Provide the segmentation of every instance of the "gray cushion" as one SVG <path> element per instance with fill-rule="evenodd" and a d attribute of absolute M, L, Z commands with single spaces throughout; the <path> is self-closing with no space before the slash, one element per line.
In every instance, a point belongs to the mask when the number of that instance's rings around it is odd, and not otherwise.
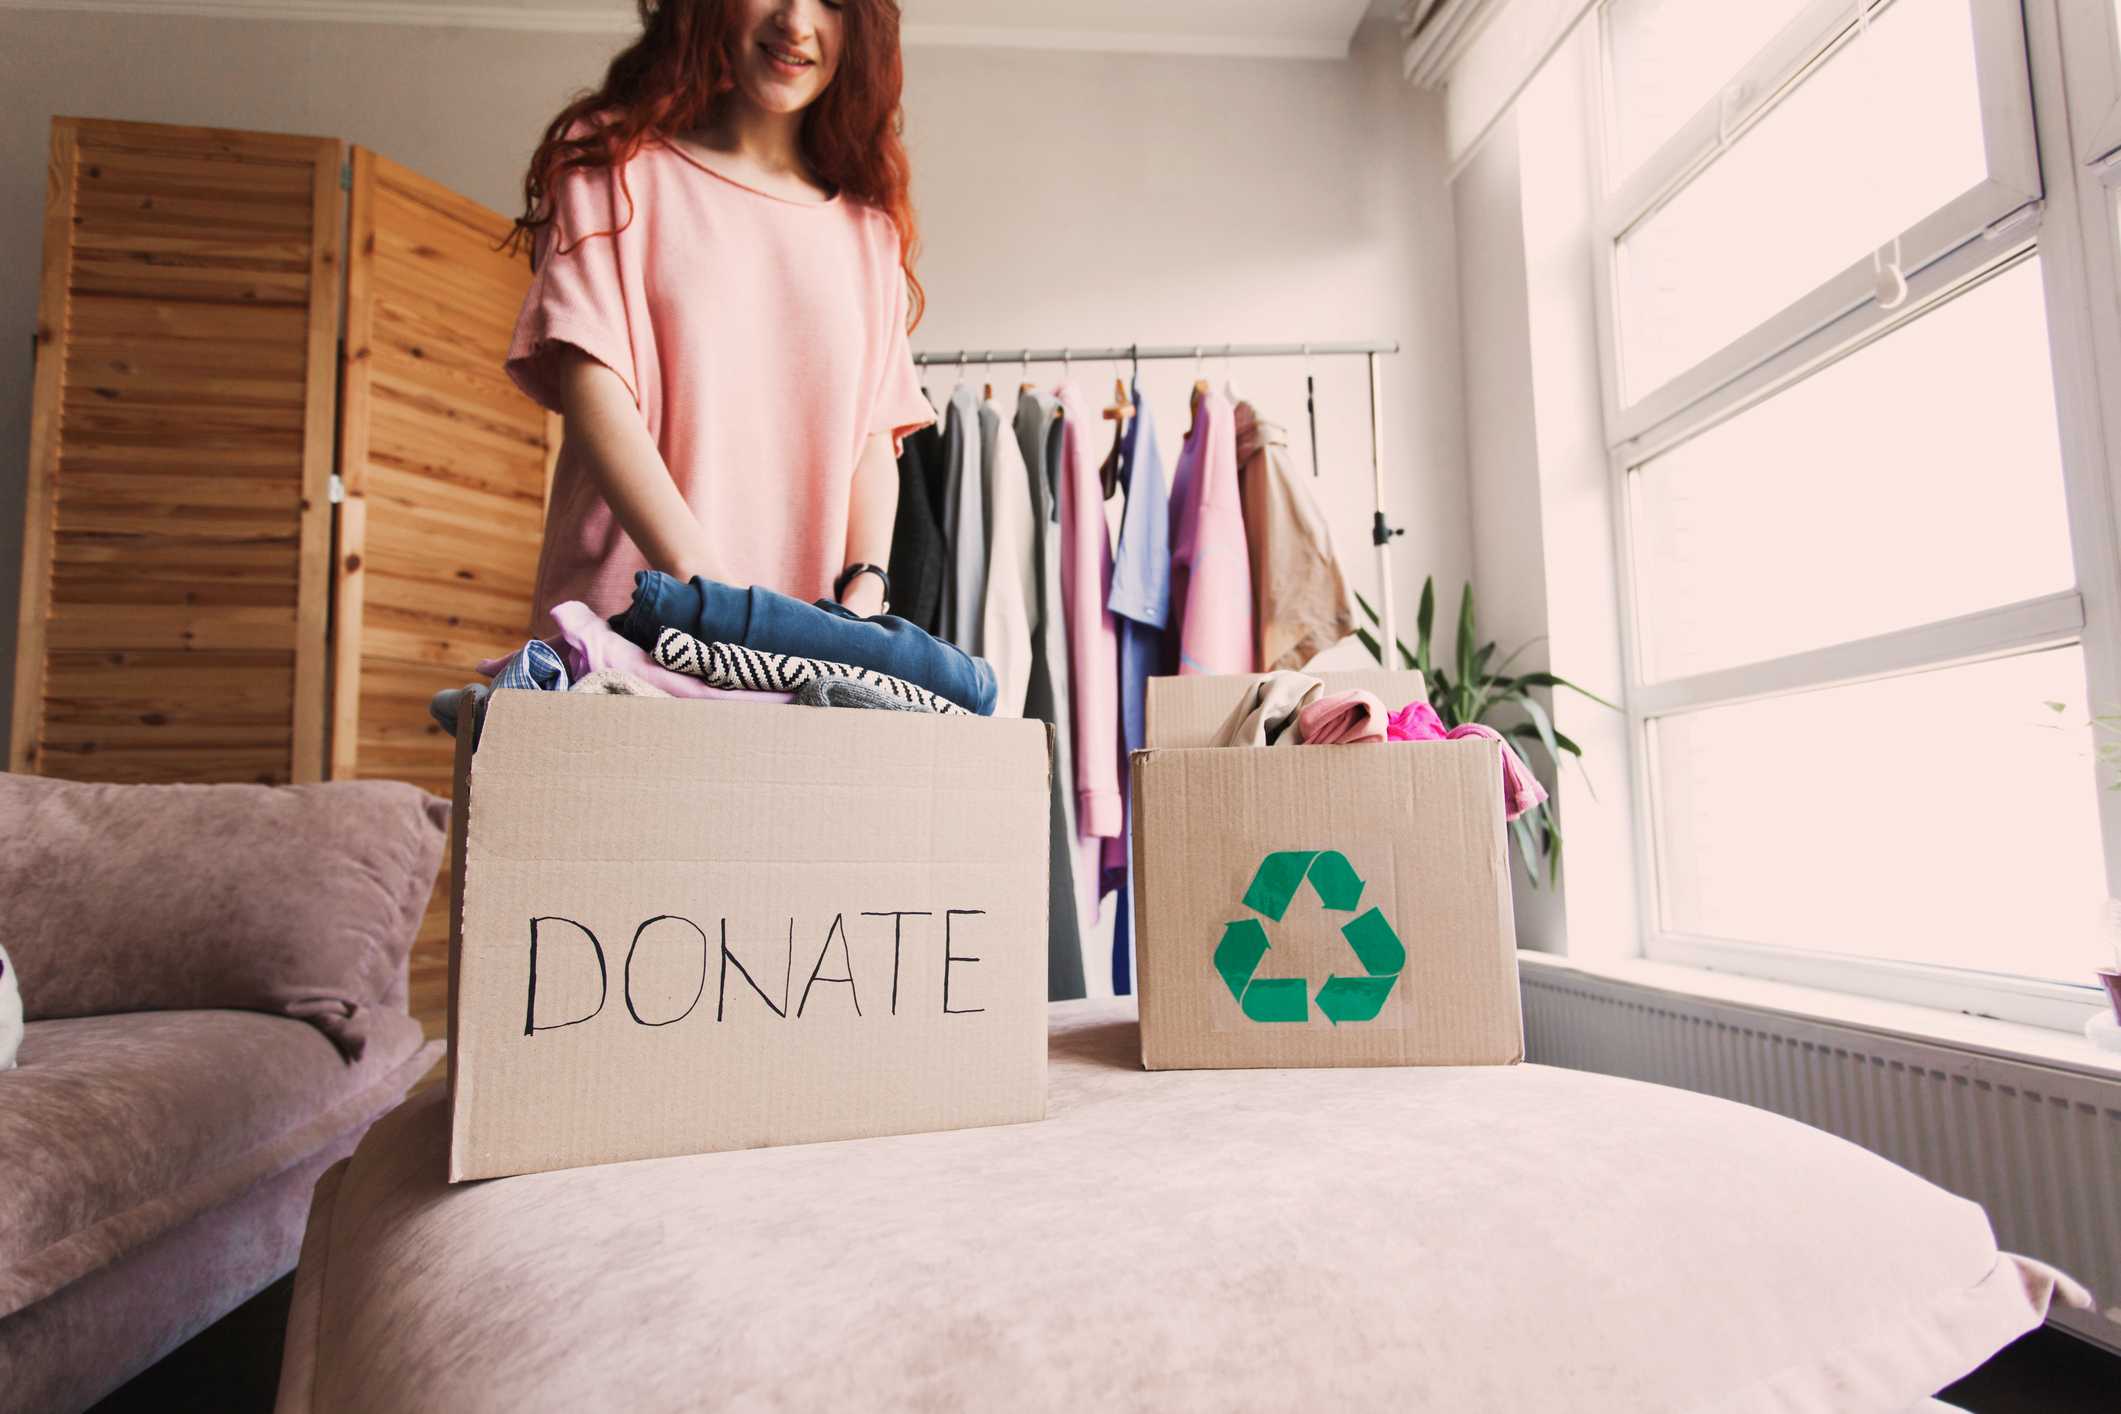
<path fill-rule="evenodd" d="M 404 1010 L 406 959 L 438 873 L 450 805 L 406 783 L 362 781 L 299 786 L 86 784 L 5 773 L 0 783 L 0 928 L 19 973 L 26 1019 L 91 1016 L 126 1011 L 237 1007 L 297 1016 L 324 1031 L 350 1058 L 359 1056 L 377 1010 Z"/>
<path fill-rule="evenodd" d="M 350 1065 L 317 1030 L 280 1018 L 238 1011 L 197 1011 L 31 1022 L 26 1028 L 17 1069 L 0 1075 L 0 1317 L 27 1305 L 284 1170 L 396 1104 L 433 1059 L 417 1024 L 402 1013 L 377 1012 L 364 1058 Z"/>

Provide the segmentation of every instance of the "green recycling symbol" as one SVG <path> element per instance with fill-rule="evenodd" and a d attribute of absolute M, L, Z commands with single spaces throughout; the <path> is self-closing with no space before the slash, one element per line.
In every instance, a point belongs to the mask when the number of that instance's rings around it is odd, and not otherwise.
<path fill-rule="evenodd" d="M 1330 974 L 1316 995 L 1318 1009 L 1331 1023 L 1371 1021 L 1379 1014 L 1405 963 L 1405 948 L 1381 911 L 1374 906 L 1351 919 L 1340 930 L 1367 975 L 1349 976 Z M 1241 903 L 1269 921 L 1279 922 L 1307 878 L 1322 907 L 1335 912 L 1354 912 L 1366 885 L 1342 853 L 1329 851 L 1273 851 L 1262 860 Z M 1270 946 L 1265 926 L 1255 917 L 1226 923 L 1213 963 L 1246 1017 L 1259 1022 L 1306 1022 L 1308 982 L 1302 978 L 1254 978 L 1254 974 Z"/>

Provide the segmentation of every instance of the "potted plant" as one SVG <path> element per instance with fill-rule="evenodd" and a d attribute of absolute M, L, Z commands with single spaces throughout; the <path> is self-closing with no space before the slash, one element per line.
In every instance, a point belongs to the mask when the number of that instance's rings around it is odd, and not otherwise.
<path fill-rule="evenodd" d="M 1531 693 L 1538 688 L 1566 688 L 1615 711 L 1616 705 L 1548 671 L 1509 674 L 1508 669 L 1537 639 L 1521 645 L 1500 661 L 1495 661 L 1496 642 L 1479 643 L 1475 626 L 1473 590 L 1469 582 L 1462 592 L 1453 660 L 1447 665 L 1431 660 L 1431 639 L 1435 602 L 1433 575 L 1425 580 L 1417 615 L 1417 644 L 1411 651 L 1402 640 L 1395 643 L 1402 667 L 1417 669 L 1424 675 L 1430 705 L 1448 728 L 1479 722 L 1524 745 L 1526 752 L 1543 752 L 1557 774 L 1564 754 L 1581 760 L 1581 747 L 1555 727 L 1548 712 Z M 1558 878 L 1563 837 L 1550 798 L 1509 824 L 1531 883 L 1537 888 L 1543 871 L 1549 884 Z M 1358 627 L 1357 635 L 1381 666 L 1387 661 L 1374 631 Z M 1376 609 L 1358 591 L 1356 601 L 1374 629 L 1381 625 Z"/>

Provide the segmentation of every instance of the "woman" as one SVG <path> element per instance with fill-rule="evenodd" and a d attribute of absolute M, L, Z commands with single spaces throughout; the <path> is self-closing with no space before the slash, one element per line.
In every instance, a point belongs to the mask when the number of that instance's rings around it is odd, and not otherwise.
<path fill-rule="evenodd" d="M 579 598 L 604 615 L 626 608 L 637 569 L 771 588 L 808 601 L 831 597 L 864 616 L 883 610 L 901 438 L 936 419 L 918 384 L 906 335 L 921 290 L 909 267 L 915 240 L 899 108 L 902 77 L 897 0 L 641 0 L 644 35 L 612 62 L 602 88 L 569 105 L 550 125 L 525 178 L 526 212 L 511 239 L 533 238 L 535 276 L 519 315 L 506 369 L 527 395 L 565 418 L 536 580 L 533 634 L 552 634 L 551 607 Z"/>

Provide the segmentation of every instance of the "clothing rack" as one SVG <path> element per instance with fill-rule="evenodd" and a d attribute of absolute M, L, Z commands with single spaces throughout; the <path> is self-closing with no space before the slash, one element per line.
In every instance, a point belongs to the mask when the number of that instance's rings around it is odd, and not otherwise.
<path fill-rule="evenodd" d="M 1372 540 L 1377 559 L 1382 636 L 1380 657 L 1384 668 L 1395 667 L 1396 619 L 1389 553 L 1390 541 L 1405 530 L 1390 526 L 1384 511 L 1384 468 L 1383 413 L 1379 356 L 1400 352 L 1397 341 L 1345 341 L 1320 343 L 1121 346 L 928 351 L 914 353 L 914 363 L 922 367 L 1046 363 L 1070 364 L 1075 361 L 1151 360 L 1273 357 L 1364 356 L 1368 363 L 1373 467 L 1373 513 Z M 1316 469 L 1315 418 L 1313 460 Z"/>

